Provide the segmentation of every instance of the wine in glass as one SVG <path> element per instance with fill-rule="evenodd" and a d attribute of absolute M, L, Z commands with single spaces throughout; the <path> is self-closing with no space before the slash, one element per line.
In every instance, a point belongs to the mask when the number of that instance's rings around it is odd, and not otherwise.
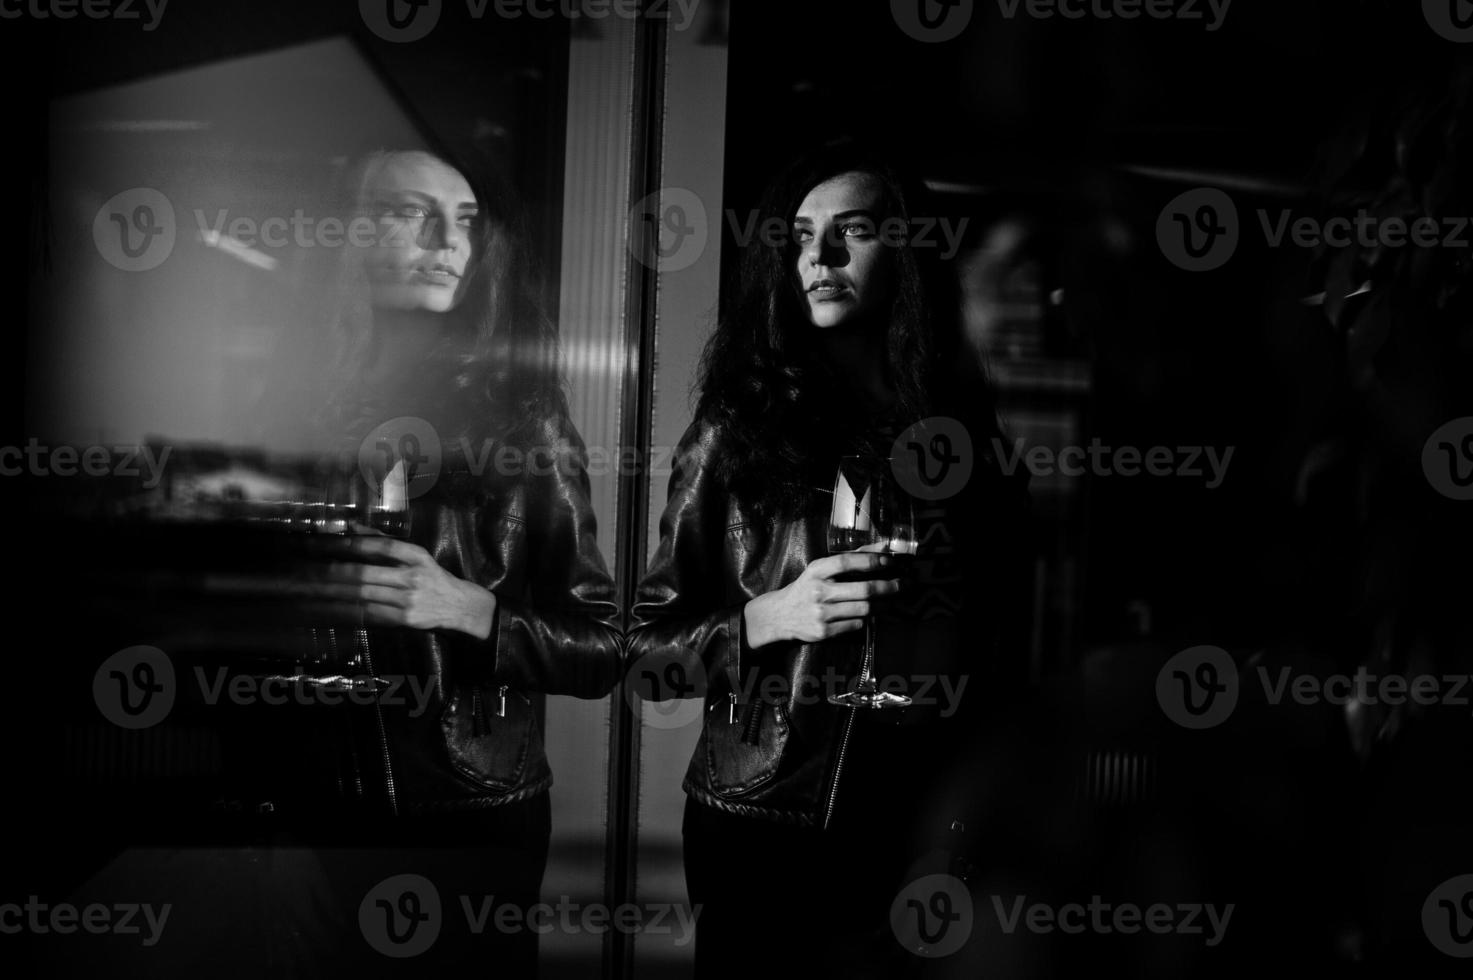
<path fill-rule="evenodd" d="M 409 467 L 404 458 L 399 457 L 388 470 L 378 488 L 377 496 L 369 505 L 369 525 L 385 535 L 407 539 L 409 532 L 410 509 L 409 504 Z"/>
<path fill-rule="evenodd" d="M 834 487 L 828 533 L 828 546 L 831 553 L 861 551 L 909 558 L 914 556 L 917 548 L 913 505 L 909 496 L 895 480 L 890 458 L 871 456 L 843 456 L 840 461 Z M 874 677 L 874 628 L 871 615 L 865 617 L 861 675 L 854 690 L 829 696 L 829 702 L 844 706 L 875 708 L 903 707 L 911 703 L 910 697 L 877 689 Z"/>
<path fill-rule="evenodd" d="M 356 476 L 352 481 L 349 508 L 352 513 L 352 529 L 356 534 L 373 532 L 397 538 L 407 538 L 409 533 L 411 463 L 402 455 L 394 452 L 387 439 L 380 439 L 375 450 L 359 459 Z"/>

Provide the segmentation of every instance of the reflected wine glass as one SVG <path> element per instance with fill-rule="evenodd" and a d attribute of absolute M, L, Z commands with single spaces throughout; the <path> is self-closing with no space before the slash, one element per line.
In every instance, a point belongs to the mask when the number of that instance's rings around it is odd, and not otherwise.
<path fill-rule="evenodd" d="M 879 553 L 902 558 L 914 557 L 917 547 L 913 504 L 910 497 L 895 481 L 890 459 L 876 456 L 843 456 L 835 480 L 828 531 L 829 553 L 861 551 Z M 829 703 L 845 706 L 873 708 L 903 707 L 911 703 L 909 696 L 878 690 L 874 678 L 874 630 L 872 614 L 864 618 L 864 637 L 861 675 L 854 690 L 828 696 Z"/>
<path fill-rule="evenodd" d="M 355 484 L 363 496 L 356 503 L 366 525 L 383 534 L 402 539 L 408 537 L 410 528 L 409 486 L 408 465 L 402 457 L 397 457 L 384 475 L 373 482 L 359 481 Z"/>

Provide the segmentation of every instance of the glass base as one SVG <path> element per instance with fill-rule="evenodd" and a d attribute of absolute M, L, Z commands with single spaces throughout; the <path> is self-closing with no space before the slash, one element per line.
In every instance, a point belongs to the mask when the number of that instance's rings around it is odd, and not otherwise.
<path fill-rule="evenodd" d="M 891 708 L 908 706 L 913 702 L 909 697 L 889 692 L 874 690 L 870 691 L 855 691 L 831 695 L 827 699 L 829 703 L 842 706 L 870 708 Z"/>

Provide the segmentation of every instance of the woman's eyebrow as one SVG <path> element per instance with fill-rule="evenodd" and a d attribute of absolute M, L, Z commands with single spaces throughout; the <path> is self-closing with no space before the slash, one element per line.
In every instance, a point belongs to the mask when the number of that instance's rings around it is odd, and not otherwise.
<path fill-rule="evenodd" d="M 382 198 L 412 198 L 431 203 L 435 201 L 433 197 L 423 192 L 407 188 L 385 187 L 376 187 L 371 189 L 371 196 Z"/>
<path fill-rule="evenodd" d="M 847 210 L 833 214 L 829 220 L 838 221 L 856 218 L 866 218 L 875 221 L 875 213 L 871 209 L 865 208 Z M 794 217 L 795 224 L 811 224 L 816 220 L 809 216 L 800 214 Z"/>
<path fill-rule="evenodd" d="M 378 188 L 371 193 L 370 197 L 375 200 L 411 200 L 433 206 L 440 206 L 440 199 L 429 193 L 409 188 Z M 475 200 L 468 200 L 457 203 L 453 208 L 458 212 L 480 212 L 480 206 Z"/>

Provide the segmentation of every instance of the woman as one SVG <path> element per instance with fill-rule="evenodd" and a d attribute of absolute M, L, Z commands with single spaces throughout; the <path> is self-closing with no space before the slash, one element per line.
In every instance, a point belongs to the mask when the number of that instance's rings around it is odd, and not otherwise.
<path fill-rule="evenodd" d="M 917 842 L 947 830 L 945 815 L 912 812 L 958 745 L 1015 676 L 1018 651 L 1000 648 L 996 602 L 1024 503 L 1023 487 L 1001 479 L 988 451 L 998 430 L 979 363 L 960 347 L 955 294 L 914 232 L 915 197 L 887 164 L 843 144 L 821 150 L 795 164 L 767 188 L 756 227 L 776 219 L 792 232 L 787 241 L 753 240 L 743 253 L 734 294 L 704 354 L 697 415 L 678 449 L 657 551 L 638 591 L 627 655 L 679 661 L 707 683 L 704 726 L 686 778 L 685 861 L 691 901 L 701 906 L 696 958 L 700 977 L 752 970 L 752 943 L 778 939 L 822 974 L 874 964 L 873 952 L 898 953 L 885 919 Z M 914 577 L 900 577 L 880 554 L 827 554 L 826 534 L 835 469 L 843 452 L 902 458 L 913 446 L 900 437 L 911 424 L 939 415 L 953 419 L 971 435 L 975 467 L 963 490 L 917 508 L 919 546 Z M 837 707 L 826 696 L 850 689 L 860 670 L 859 633 L 869 613 L 876 615 L 876 673 L 885 688 L 909 693 L 915 704 L 898 710 Z"/>
<path fill-rule="evenodd" d="M 412 924 L 398 910 L 424 906 L 425 895 L 378 894 L 381 881 L 396 874 L 417 873 L 434 884 L 443 912 L 438 940 L 405 962 L 420 971 L 430 962 L 456 963 L 470 951 L 507 976 L 533 974 L 537 934 L 501 935 L 490 918 L 474 936 L 460 899 L 527 905 L 536 901 L 547 857 L 550 773 L 537 721 L 543 694 L 604 697 L 617 681 L 621 653 L 613 584 L 597 546 L 583 443 L 568 418 L 553 329 L 532 300 L 525 253 L 513 233 L 510 202 L 492 183 L 427 151 L 373 153 L 353 172 L 354 211 L 324 321 L 331 326 L 335 381 L 320 420 L 343 439 L 346 467 L 375 478 L 406 473 L 409 516 L 406 539 L 363 534 L 328 541 L 332 559 L 305 590 L 324 621 L 364 627 L 319 632 L 319 643 L 338 659 L 332 671 L 401 681 L 396 698 L 331 710 L 303 709 L 320 728 L 350 733 L 330 750 L 340 762 L 328 792 L 349 797 L 341 819 L 317 842 L 341 845 L 323 850 L 322 863 L 343 896 L 349 945 L 382 968 Z"/>

